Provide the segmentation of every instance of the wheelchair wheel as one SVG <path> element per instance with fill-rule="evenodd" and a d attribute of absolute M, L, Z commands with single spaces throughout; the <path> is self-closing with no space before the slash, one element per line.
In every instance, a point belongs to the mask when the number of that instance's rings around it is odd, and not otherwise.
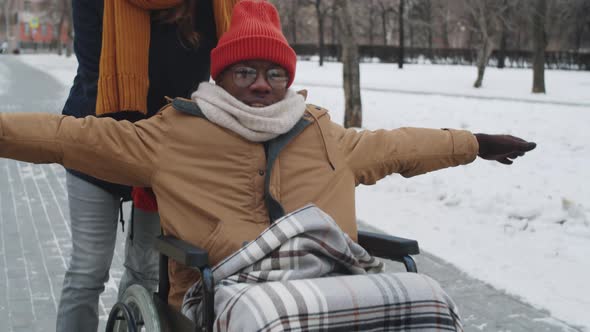
<path fill-rule="evenodd" d="M 120 302 L 121 306 L 115 306 L 112 311 L 109 317 L 109 322 L 113 319 L 113 327 L 112 331 L 117 332 L 133 332 L 137 331 L 152 332 L 161 332 L 162 330 L 157 309 L 153 301 L 152 294 L 142 286 L 138 285 L 131 285 L 124 293 Z M 128 326 L 136 326 L 134 330 Z M 107 323 L 107 331 L 110 324 Z"/>

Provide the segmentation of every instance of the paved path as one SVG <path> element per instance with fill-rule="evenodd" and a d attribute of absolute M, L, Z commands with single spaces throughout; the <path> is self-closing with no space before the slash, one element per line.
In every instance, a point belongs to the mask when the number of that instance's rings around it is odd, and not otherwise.
<path fill-rule="evenodd" d="M 0 332 L 55 331 L 55 318 L 64 275 L 71 249 L 71 236 L 64 168 L 58 165 L 35 165 L 3 159 L 0 159 Z M 9 86 L 0 86 L 0 112 L 45 112 L 60 113 L 64 100 L 64 87 L 47 74 L 24 65 L 11 56 L 0 56 L 0 80 L 7 78 L 11 81 Z M 110 308 L 116 299 L 117 293 L 117 285 L 122 273 L 124 235 L 119 231 L 116 251 L 111 271 L 111 277 L 100 302 L 101 330 L 102 332 Z"/>
<path fill-rule="evenodd" d="M 53 331 L 55 327 L 55 316 L 65 269 L 71 248 L 64 169 L 57 165 L 35 165 L 0 159 L 0 332 Z M 546 312 L 536 309 L 514 297 L 505 294 L 482 282 L 470 278 L 454 267 L 430 254 L 424 253 L 417 257 L 419 270 L 436 278 L 458 303 L 464 318 L 466 331 L 580 331 L 553 318 Z M 21 111 L 59 112 L 63 101 L 63 87 L 49 76 L 22 64 L 12 57 L 0 56 L 0 81 L 8 77 L 11 83 L 7 86 L 0 85 L 0 112 Z M 111 271 L 111 279 L 100 302 L 101 327 L 102 331 L 109 309 L 115 301 L 118 281 L 121 275 L 123 234 L 119 231 L 119 239 Z M 391 270 L 399 269 L 399 265 L 393 263 L 388 265 Z"/>

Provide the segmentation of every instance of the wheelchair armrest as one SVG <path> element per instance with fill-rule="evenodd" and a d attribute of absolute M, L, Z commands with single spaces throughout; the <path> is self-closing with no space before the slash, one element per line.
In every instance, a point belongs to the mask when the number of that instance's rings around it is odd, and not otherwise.
<path fill-rule="evenodd" d="M 202 268 L 208 266 L 208 252 L 205 250 L 176 238 L 169 236 L 159 235 L 156 240 L 156 249 L 164 255 L 186 266 L 194 268 Z"/>
<path fill-rule="evenodd" d="M 203 309 L 201 313 L 203 317 L 204 326 L 207 327 L 206 331 L 213 331 L 214 313 L 214 281 L 213 274 L 208 261 L 208 251 L 171 236 L 165 236 L 161 235 L 156 238 L 155 247 L 161 253 L 158 297 L 164 303 L 168 303 L 169 287 L 170 286 L 168 274 L 168 257 L 185 266 L 198 269 L 201 277 L 203 287 L 201 289 L 203 301 Z"/>
<path fill-rule="evenodd" d="M 419 254 L 419 247 L 417 241 L 394 236 L 363 231 L 358 231 L 358 244 L 360 245 L 372 255 L 395 260 L 399 260 L 406 256 L 415 254 Z"/>

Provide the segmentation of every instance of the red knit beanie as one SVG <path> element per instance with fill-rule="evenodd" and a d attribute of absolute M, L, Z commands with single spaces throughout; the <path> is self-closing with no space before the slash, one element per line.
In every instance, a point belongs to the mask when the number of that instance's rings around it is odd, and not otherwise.
<path fill-rule="evenodd" d="M 227 67 L 237 62 L 249 60 L 266 60 L 277 64 L 284 68 L 289 74 L 289 81 L 287 87 L 291 85 L 294 79 L 296 64 L 296 55 L 294 51 L 289 45 L 281 30 L 280 18 L 276 9 L 271 3 L 263 0 L 241 0 L 234 6 L 229 30 L 222 35 L 216 48 L 211 51 L 211 76 L 216 80 L 218 75 Z"/>

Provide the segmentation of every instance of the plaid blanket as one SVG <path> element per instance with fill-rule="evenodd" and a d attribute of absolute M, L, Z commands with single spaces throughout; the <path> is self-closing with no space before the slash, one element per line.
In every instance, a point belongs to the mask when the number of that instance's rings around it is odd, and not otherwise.
<path fill-rule="evenodd" d="M 328 215 L 314 205 L 309 205 L 276 221 L 257 238 L 215 266 L 212 273 L 216 284 L 214 331 L 284 331 L 349 330 L 377 331 L 426 330 L 449 331 L 462 330 L 455 304 L 434 280 L 424 275 L 409 273 L 381 273 L 383 264 L 350 239 Z M 182 313 L 200 325 L 201 285 L 198 281 L 186 294 L 182 306 Z"/>

